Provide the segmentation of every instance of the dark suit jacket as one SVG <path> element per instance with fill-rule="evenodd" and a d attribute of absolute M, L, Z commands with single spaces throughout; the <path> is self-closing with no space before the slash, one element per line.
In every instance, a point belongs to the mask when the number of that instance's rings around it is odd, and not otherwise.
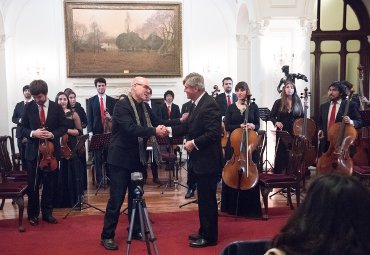
<path fill-rule="evenodd" d="M 222 94 L 217 95 L 215 99 L 218 105 L 221 112 L 222 116 L 225 116 L 226 110 L 228 106 L 227 103 L 226 94 L 224 93 L 220 93 Z M 237 101 L 237 97 L 235 93 L 232 93 L 232 103 L 233 103 Z"/>
<path fill-rule="evenodd" d="M 21 128 L 21 136 L 29 138 L 26 146 L 25 155 L 25 160 L 35 160 L 38 154 L 39 142 L 39 138 L 30 138 L 31 131 L 38 129 L 41 125 L 40 121 L 39 114 L 38 106 L 35 101 L 31 101 L 25 105 Z M 47 115 L 46 120 L 46 129 L 53 133 L 54 137 L 51 141 L 53 142 L 55 149 L 55 155 L 59 161 L 60 157 L 60 139 L 67 131 L 66 121 L 64 113 L 60 105 L 54 102 L 49 100 L 49 106 Z"/>
<path fill-rule="evenodd" d="M 128 99 L 124 99 L 118 101 L 114 109 L 112 120 L 112 136 L 108 151 L 107 161 L 109 164 L 129 169 L 133 171 L 142 170 L 144 166 L 141 164 L 140 159 L 138 137 L 144 138 L 144 148 L 146 148 L 146 142 L 149 137 L 155 134 L 155 126 L 164 123 L 154 115 L 147 103 L 144 103 L 148 111 L 151 122 L 154 127 L 147 127 L 147 123 L 143 126 L 137 125 L 135 115 Z M 180 120 L 172 120 L 173 123 L 179 124 Z"/>
<path fill-rule="evenodd" d="M 104 130 L 104 129 L 101 118 L 100 109 L 100 104 L 99 97 L 100 96 L 96 95 L 88 99 L 87 114 L 87 129 L 88 133 L 93 131 L 93 134 L 102 134 Z M 106 110 L 110 113 L 108 114 L 113 115 L 113 110 L 117 100 L 107 95 L 106 96 Z"/>
<path fill-rule="evenodd" d="M 330 101 L 325 103 L 320 106 L 320 111 L 319 118 L 317 123 L 318 127 L 319 130 L 323 130 L 325 137 L 327 137 L 327 129 L 328 117 L 330 105 Z M 362 124 L 361 116 L 355 103 L 351 101 L 349 106 L 348 115 L 350 118 L 354 123 L 354 127 L 356 128 L 360 128 Z M 335 122 L 341 122 L 343 117 L 347 100 L 342 100 L 337 114 Z"/>
<path fill-rule="evenodd" d="M 180 111 L 179 106 L 173 103 L 172 102 L 171 107 L 170 119 L 175 119 L 180 118 Z M 162 119 L 167 120 L 169 119 L 167 106 L 166 103 L 164 103 L 160 105 L 161 117 Z"/>
<path fill-rule="evenodd" d="M 156 118 L 161 119 L 162 119 L 161 114 L 160 105 L 152 101 L 151 102 L 151 109 Z"/>
<path fill-rule="evenodd" d="M 221 115 L 217 104 L 213 98 L 206 93 L 200 100 L 198 104 L 187 120 L 180 125 L 172 127 L 173 136 L 176 137 L 188 134 L 188 140 L 194 140 L 195 143 L 199 150 L 195 148 L 190 154 L 190 159 L 192 163 L 195 174 L 204 174 L 220 172 L 222 167 L 222 163 L 221 142 L 220 143 L 221 135 Z"/>
<path fill-rule="evenodd" d="M 190 99 L 189 101 L 183 104 L 181 110 L 181 117 L 184 113 L 189 112 L 190 108 L 192 104 L 192 102 Z"/>
<path fill-rule="evenodd" d="M 17 103 L 13 112 L 12 121 L 13 123 L 17 124 L 16 133 L 16 138 L 21 138 L 20 120 L 22 119 L 24 108 L 25 104 L 24 101 L 20 101 L 22 102 Z"/>

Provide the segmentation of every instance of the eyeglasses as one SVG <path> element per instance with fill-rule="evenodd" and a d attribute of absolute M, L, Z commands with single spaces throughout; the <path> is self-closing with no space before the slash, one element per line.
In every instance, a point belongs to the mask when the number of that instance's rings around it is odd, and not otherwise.
<path fill-rule="evenodd" d="M 135 83 L 135 85 L 143 86 L 145 89 L 150 89 L 149 85 L 145 84 Z"/>

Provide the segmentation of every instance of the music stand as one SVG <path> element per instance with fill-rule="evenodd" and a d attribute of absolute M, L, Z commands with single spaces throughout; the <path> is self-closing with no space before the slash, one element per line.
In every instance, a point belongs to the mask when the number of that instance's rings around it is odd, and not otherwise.
<path fill-rule="evenodd" d="M 273 166 L 272 165 L 267 158 L 268 154 L 268 146 L 267 148 L 268 140 L 267 123 L 270 119 L 270 117 L 271 111 L 266 107 L 261 107 L 263 108 L 258 108 L 260 117 L 265 123 L 265 136 L 266 142 L 264 146 L 266 157 L 265 155 L 265 160 L 263 161 L 262 166 L 262 168 L 264 164 L 265 165 L 265 169 L 267 172 L 267 166 L 269 165 L 271 170 L 273 170 Z"/>
<path fill-rule="evenodd" d="M 84 201 L 84 194 L 82 190 L 81 167 L 80 169 L 79 167 L 76 180 L 77 186 L 77 194 L 78 198 L 76 203 L 68 212 L 63 218 L 64 220 L 68 217 L 71 212 L 77 208 L 79 208 L 79 211 L 93 207 L 91 208 L 93 208 L 104 213 L 106 213 L 104 211 L 99 208 L 92 205 Z M 86 134 L 79 137 L 77 143 L 72 152 L 73 154 L 72 158 L 73 157 L 78 156 L 79 152 L 84 145 L 90 135 Z"/>
<path fill-rule="evenodd" d="M 95 195 L 97 195 L 97 194 L 103 185 L 104 190 L 106 188 L 105 184 L 109 179 L 106 174 L 106 160 L 104 156 L 104 150 L 108 147 L 112 133 L 106 133 L 104 134 L 97 134 L 92 136 L 91 141 L 89 147 L 89 151 L 100 151 L 102 156 L 102 174 L 103 176 L 100 182 L 96 191 Z"/>

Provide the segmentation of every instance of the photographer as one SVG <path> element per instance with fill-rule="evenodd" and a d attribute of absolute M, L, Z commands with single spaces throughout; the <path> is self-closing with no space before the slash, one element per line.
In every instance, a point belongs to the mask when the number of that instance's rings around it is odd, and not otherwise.
<path fill-rule="evenodd" d="M 128 190 L 128 219 L 130 221 L 137 183 L 131 182 L 131 173 L 136 172 L 143 172 L 146 165 L 146 155 L 145 151 L 147 140 L 151 139 L 155 142 L 155 136 L 164 137 L 167 133 L 166 128 L 161 125 L 154 128 L 151 123 L 158 121 L 153 115 L 149 107 L 144 101 L 148 99 L 150 94 L 148 80 L 142 77 L 136 77 L 131 82 L 131 91 L 125 99 L 118 101 L 115 107 L 113 115 L 112 138 L 109 146 L 107 162 L 111 173 L 110 192 L 110 197 L 107 204 L 103 229 L 101 235 L 101 243 L 107 250 L 114 250 L 118 249 L 118 245 L 114 239 L 120 213 L 120 209 L 124 200 L 127 188 Z M 139 216 L 135 215 L 132 235 L 132 239 L 136 239 L 141 240 L 144 234 L 140 232 Z M 159 152 L 153 146 L 153 153 Z M 155 154 L 154 158 L 158 160 Z M 159 123 L 153 123 L 154 125 Z"/>

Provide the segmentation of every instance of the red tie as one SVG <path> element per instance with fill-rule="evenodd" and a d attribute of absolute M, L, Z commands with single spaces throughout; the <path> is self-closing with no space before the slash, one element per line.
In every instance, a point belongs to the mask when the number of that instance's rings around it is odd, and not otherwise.
<path fill-rule="evenodd" d="M 229 94 L 227 97 L 227 104 L 228 106 L 231 105 L 231 99 Z"/>
<path fill-rule="evenodd" d="M 336 107 L 337 102 L 335 101 L 333 101 L 333 105 L 331 110 L 329 122 L 328 129 L 329 130 L 331 126 L 335 123 Z"/>
<path fill-rule="evenodd" d="M 105 115 L 104 106 L 103 98 L 101 96 L 100 99 L 100 105 L 101 119 L 104 126 L 104 119 Z"/>
<path fill-rule="evenodd" d="M 40 105 L 39 104 L 40 110 L 40 120 L 41 126 L 42 126 L 44 127 L 46 122 L 46 118 L 44 108 L 44 104 Z"/>
<path fill-rule="evenodd" d="M 168 114 L 168 119 L 170 119 L 171 110 L 171 106 L 167 106 Z"/>

